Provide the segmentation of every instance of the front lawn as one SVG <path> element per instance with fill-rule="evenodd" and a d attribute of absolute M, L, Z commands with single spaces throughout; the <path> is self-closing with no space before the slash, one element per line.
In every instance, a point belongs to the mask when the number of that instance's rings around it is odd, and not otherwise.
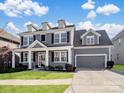
<path fill-rule="evenodd" d="M 120 64 L 121 65 L 114 65 L 112 69 L 113 70 L 124 71 L 124 65 Z"/>
<path fill-rule="evenodd" d="M 54 85 L 49 85 L 45 86 L 47 85 L 37 86 L 11 86 L 1 85 L 0 88 L 0 93 L 63 93 L 68 87 L 68 85 L 56 85 L 58 86 Z"/>
<path fill-rule="evenodd" d="M 73 73 L 63 72 L 52 72 L 38 71 L 24 71 L 20 72 L 10 73 L 0 74 L 0 78 L 1 80 L 4 79 L 2 80 L 9 79 L 27 79 L 25 80 L 31 79 L 29 80 L 34 79 L 44 79 L 42 80 L 49 79 L 61 79 L 72 78 L 73 77 Z"/>

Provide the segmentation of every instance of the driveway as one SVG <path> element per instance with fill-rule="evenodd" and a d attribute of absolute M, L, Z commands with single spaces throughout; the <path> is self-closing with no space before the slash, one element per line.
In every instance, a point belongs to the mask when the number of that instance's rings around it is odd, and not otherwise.
<path fill-rule="evenodd" d="M 88 70 L 80 70 L 76 72 L 74 77 L 72 81 L 72 85 L 64 92 L 67 93 L 124 93 L 124 76 L 120 75 L 110 71 L 106 70 L 97 70 L 99 71 L 95 70 L 97 71 L 93 70 L 94 71 Z"/>

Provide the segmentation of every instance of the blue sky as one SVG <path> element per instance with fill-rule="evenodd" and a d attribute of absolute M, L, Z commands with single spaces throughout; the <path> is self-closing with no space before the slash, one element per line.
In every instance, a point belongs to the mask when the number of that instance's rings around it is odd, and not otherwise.
<path fill-rule="evenodd" d="M 24 24 L 27 25 L 25 24 L 31 23 L 39 27 L 41 27 L 41 23 L 45 21 L 47 21 L 53 24 L 54 25 L 56 24 L 57 20 L 61 19 L 65 19 L 66 20 L 71 24 L 71 23 L 76 24 L 77 29 L 82 29 L 86 27 L 87 27 L 87 29 L 91 27 L 99 29 L 106 29 L 110 37 L 112 37 L 124 28 L 124 21 L 121 19 L 124 19 L 124 0 L 32 0 L 0 0 L 0 28 L 4 28 L 5 29 L 9 32 L 11 32 L 14 34 L 25 30 L 25 28 Z M 32 5 L 33 6 L 29 8 L 25 8 L 24 5 L 28 5 L 25 1 L 30 1 L 30 2 Z M 22 6 L 19 6 L 19 5 L 21 2 Z M 17 9 L 16 9 L 18 6 L 20 7 Z M 29 11 L 24 11 L 27 9 Z M 88 18 L 88 16 L 89 12 L 90 14 Z M 40 13 L 39 11 L 40 8 Z M 4 6 L 4 10 L 3 8 Z"/>

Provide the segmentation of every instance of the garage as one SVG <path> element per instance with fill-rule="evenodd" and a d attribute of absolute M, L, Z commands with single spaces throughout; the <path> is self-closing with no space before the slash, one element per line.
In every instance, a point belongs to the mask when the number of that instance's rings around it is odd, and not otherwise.
<path fill-rule="evenodd" d="M 76 66 L 78 68 L 102 68 L 100 69 L 105 68 L 106 65 L 107 55 L 105 54 L 79 54 L 81 55 L 77 55 L 75 56 Z"/>

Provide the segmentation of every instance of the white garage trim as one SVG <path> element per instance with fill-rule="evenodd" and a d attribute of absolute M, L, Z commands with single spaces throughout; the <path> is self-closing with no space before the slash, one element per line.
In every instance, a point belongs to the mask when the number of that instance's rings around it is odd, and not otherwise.
<path fill-rule="evenodd" d="M 77 57 L 82 56 L 104 56 L 105 58 L 105 69 L 107 66 L 107 54 L 76 54 L 75 57 L 75 67 L 77 67 Z"/>

